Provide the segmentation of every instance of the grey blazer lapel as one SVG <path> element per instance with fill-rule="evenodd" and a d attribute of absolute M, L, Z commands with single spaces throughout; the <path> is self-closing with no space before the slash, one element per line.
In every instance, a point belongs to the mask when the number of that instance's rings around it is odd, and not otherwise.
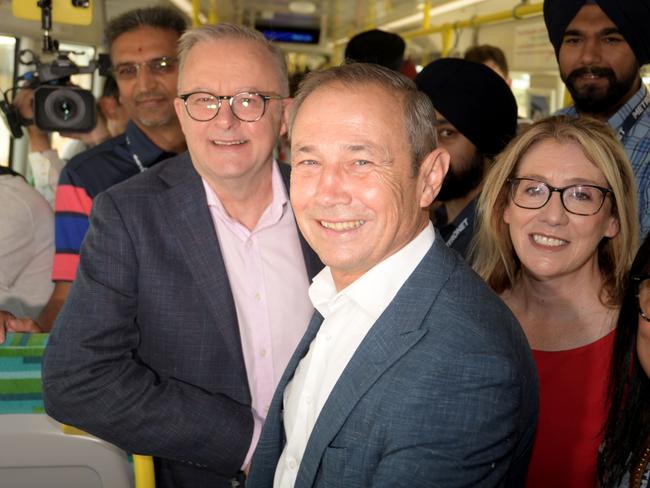
<path fill-rule="evenodd" d="M 200 177 L 193 167 L 187 152 L 168 162 L 161 172 L 160 177 L 168 186 L 167 190 L 160 193 L 158 199 L 163 217 L 167 223 L 169 231 L 177 240 L 185 261 L 191 272 L 194 279 L 193 285 L 200 290 L 214 317 L 219 319 L 215 324 L 222 328 L 225 344 L 233 358 L 237 358 L 243 367 L 243 356 L 235 306 L 219 244 L 210 212 L 207 205 L 205 190 Z"/>
<path fill-rule="evenodd" d="M 319 416 L 308 442 L 297 478 L 296 487 L 312 486 L 314 482 L 324 451 L 337 434 L 357 403 L 383 373 L 419 341 L 428 331 L 421 328 L 422 323 L 456 264 L 454 256 L 446 247 L 440 235 L 436 233 L 436 238 L 434 244 L 400 290 L 392 302 L 373 326 L 358 348 L 334 387 Z"/>

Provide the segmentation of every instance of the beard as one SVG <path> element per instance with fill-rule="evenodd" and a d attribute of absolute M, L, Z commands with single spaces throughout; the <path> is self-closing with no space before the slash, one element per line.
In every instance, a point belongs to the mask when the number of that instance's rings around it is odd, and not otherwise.
<path fill-rule="evenodd" d="M 460 169 L 455 169 L 453 162 L 450 164 L 449 169 L 445 177 L 440 191 L 436 199 L 444 202 L 463 197 L 480 185 L 483 179 L 485 171 L 485 166 L 482 155 L 476 152 L 470 161 Z"/>
<path fill-rule="evenodd" d="M 638 67 L 637 69 L 625 74 L 623 78 L 619 79 L 611 68 L 589 67 L 574 69 L 567 77 L 562 76 L 563 81 L 570 93 L 579 112 L 583 112 L 589 114 L 611 114 L 622 104 L 624 96 L 630 92 L 638 77 Z M 581 76 L 591 74 L 606 78 L 608 82 L 608 86 L 604 91 L 592 85 L 587 84 L 578 89 L 576 82 Z"/>
<path fill-rule="evenodd" d="M 131 118 L 135 119 L 143 126 L 149 128 L 155 128 L 164 126 L 168 124 L 177 117 L 172 102 L 163 103 L 156 107 L 139 107 L 136 103 L 149 99 L 161 99 L 166 100 L 167 98 L 163 93 L 153 92 L 144 92 L 137 94 L 134 100 L 134 106 L 132 111 Z"/>

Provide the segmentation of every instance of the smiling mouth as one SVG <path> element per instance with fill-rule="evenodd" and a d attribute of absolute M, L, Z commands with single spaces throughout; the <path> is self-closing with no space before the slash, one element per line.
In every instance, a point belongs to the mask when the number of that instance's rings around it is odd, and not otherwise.
<path fill-rule="evenodd" d="M 344 231 L 353 230 L 359 228 L 366 222 L 362 220 L 354 220 L 352 221 L 337 222 L 319 221 L 322 226 L 327 229 L 338 231 Z"/>
<path fill-rule="evenodd" d="M 231 141 L 222 141 L 214 140 L 211 142 L 215 145 L 220 146 L 234 146 L 243 144 L 247 141 L 243 140 Z"/>
<path fill-rule="evenodd" d="M 566 245 L 570 242 L 562 239 L 545 236 L 537 234 L 533 234 L 532 237 L 533 241 L 538 244 L 550 247 L 558 247 Z"/>

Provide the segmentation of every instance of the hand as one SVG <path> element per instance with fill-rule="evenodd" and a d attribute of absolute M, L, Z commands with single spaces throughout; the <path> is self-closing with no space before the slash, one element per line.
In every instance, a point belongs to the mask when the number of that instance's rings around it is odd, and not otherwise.
<path fill-rule="evenodd" d="M 36 152 L 43 152 L 52 148 L 51 147 L 47 133 L 40 130 L 33 121 L 33 105 L 34 90 L 30 88 L 19 88 L 13 100 L 13 105 L 17 108 L 22 118 L 33 122 L 26 127 L 30 145 L 31 151 Z"/>
<path fill-rule="evenodd" d="M 7 332 L 15 332 L 38 333 L 43 332 L 39 326 L 35 321 L 29 318 L 16 318 L 12 313 L 5 311 L 0 311 L 0 344 L 4 343 Z"/>
<path fill-rule="evenodd" d="M 33 104 L 34 90 L 30 88 L 18 88 L 15 93 L 16 93 L 13 100 L 13 104 L 18 110 L 21 116 L 26 119 L 33 119 Z"/>

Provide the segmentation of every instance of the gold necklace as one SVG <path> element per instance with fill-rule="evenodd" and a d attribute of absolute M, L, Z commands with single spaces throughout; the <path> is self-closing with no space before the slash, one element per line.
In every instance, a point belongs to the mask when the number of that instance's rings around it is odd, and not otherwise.
<path fill-rule="evenodd" d="M 642 478 L 650 461 L 650 444 L 648 444 L 643 453 L 640 461 L 632 471 L 631 474 L 630 484 L 630 488 L 639 488 L 641 485 Z"/>

